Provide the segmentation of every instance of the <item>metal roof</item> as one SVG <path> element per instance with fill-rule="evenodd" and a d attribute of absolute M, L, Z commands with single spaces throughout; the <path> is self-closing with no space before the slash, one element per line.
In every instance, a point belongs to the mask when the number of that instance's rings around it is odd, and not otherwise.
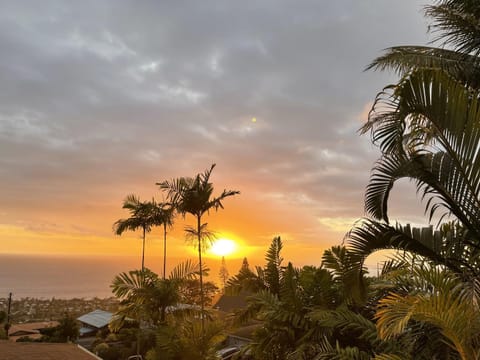
<path fill-rule="evenodd" d="M 77 320 L 87 325 L 89 325 L 99 329 L 104 327 L 108 325 L 112 318 L 113 314 L 109 312 L 101 310 L 95 310 L 87 314 L 80 316 Z"/>

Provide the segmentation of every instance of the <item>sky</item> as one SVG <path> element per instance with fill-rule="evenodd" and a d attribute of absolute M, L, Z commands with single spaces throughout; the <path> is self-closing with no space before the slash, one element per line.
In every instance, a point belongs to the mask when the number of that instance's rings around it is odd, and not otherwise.
<path fill-rule="evenodd" d="M 379 90 L 395 80 L 395 75 L 363 70 L 386 47 L 405 44 L 425 44 L 431 39 L 422 10 L 426 0 L 382 0 L 142 1 L 47 1 L 1 1 L 0 36 L 0 254 L 25 254 L 141 256 L 140 232 L 125 233 L 120 237 L 113 234 L 112 223 L 129 215 L 121 206 L 125 196 L 133 193 L 144 199 L 163 199 L 156 182 L 183 176 L 192 176 L 216 164 L 211 179 L 218 195 L 223 189 L 239 190 L 242 194 L 225 200 L 225 209 L 209 215 L 205 221 L 222 237 L 234 239 L 239 245 L 232 258 L 247 256 L 251 263 L 261 262 L 272 237 L 280 235 L 284 242 L 284 258 L 299 264 L 319 264 L 324 249 L 340 244 L 355 221 L 364 216 L 363 196 L 372 166 L 379 153 L 368 137 L 358 133 Z M 392 219 L 421 222 L 422 209 L 410 184 L 400 184 L 392 196 Z M 178 218 L 169 234 L 169 257 L 195 256 L 194 248 L 184 240 L 183 228 L 194 220 Z M 162 255 L 161 231 L 156 229 L 147 238 L 146 256 Z"/>

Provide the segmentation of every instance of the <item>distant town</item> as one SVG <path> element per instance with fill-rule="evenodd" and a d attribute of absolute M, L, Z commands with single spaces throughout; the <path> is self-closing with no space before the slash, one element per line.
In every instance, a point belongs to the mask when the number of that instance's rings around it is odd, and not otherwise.
<path fill-rule="evenodd" d="M 104 299 L 96 298 L 87 299 L 83 298 L 63 299 L 57 299 L 53 297 L 50 299 L 40 299 L 27 297 L 18 299 L 12 298 L 10 313 L 11 322 L 16 323 L 57 320 L 63 317 L 67 314 L 76 319 L 83 314 L 88 313 L 96 309 L 103 309 L 113 313 L 117 311 L 119 306 L 119 300 L 113 297 Z M 0 312 L 3 311 L 6 313 L 8 309 L 8 297 L 0 298 Z"/>

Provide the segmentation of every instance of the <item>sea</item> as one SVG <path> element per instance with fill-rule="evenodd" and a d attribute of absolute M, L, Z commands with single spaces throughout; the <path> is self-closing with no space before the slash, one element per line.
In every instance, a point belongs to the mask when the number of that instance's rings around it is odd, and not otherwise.
<path fill-rule="evenodd" d="M 141 257 L 125 256 L 68 256 L 10 255 L 0 254 L 0 298 L 6 298 L 11 292 L 13 297 L 18 299 L 27 297 L 34 298 L 49 299 L 53 298 L 62 299 L 83 298 L 88 299 L 96 297 L 101 298 L 107 298 L 113 296 L 110 286 L 115 276 L 120 273 L 141 268 Z M 161 275 L 163 267 L 163 257 L 145 257 L 145 266 Z M 220 266 L 220 259 L 206 259 L 206 264 L 212 270 L 206 280 L 218 283 L 218 274 Z M 237 259 L 226 263 L 231 276 L 236 274 L 241 265 L 241 259 Z M 167 276 L 174 266 L 185 259 L 175 258 L 167 258 Z"/>

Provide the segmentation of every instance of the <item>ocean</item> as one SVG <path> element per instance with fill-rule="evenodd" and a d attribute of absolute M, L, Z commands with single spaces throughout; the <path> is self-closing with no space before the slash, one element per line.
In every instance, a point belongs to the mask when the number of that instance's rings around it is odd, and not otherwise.
<path fill-rule="evenodd" d="M 110 285 L 114 277 L 121 272 L 141 268 L 141 257 L 125 256 L 101 256 L 81 257 L 65 256 L 9 255 L 0 254 L 0 298 L 6 298 L 11 291 L 14 298 L 21 298 L 30 297 L 48 299 L 53 297 L 62 299 L 81 298 L 91 298 L 95 297 L 104 298 L 113 296 L 110 289 Z M 145 266 L 156 272 L 160 275 L 163 267 L 163 259 L 159 257 L 145 257 Z M 205 259 L 207 266 L 211 267 L 210 276 L 205 280 L 218 282 L 218 270 L 220 266 L 220 260 Z M 231 262 L 227 261 L 227 267 L 231 275 L 236 274 L 241 264 L 241 259 L 236 259 Z M 169 258 L 167 262 L 167 275 L 172 267 L 185 259 Z"/>

